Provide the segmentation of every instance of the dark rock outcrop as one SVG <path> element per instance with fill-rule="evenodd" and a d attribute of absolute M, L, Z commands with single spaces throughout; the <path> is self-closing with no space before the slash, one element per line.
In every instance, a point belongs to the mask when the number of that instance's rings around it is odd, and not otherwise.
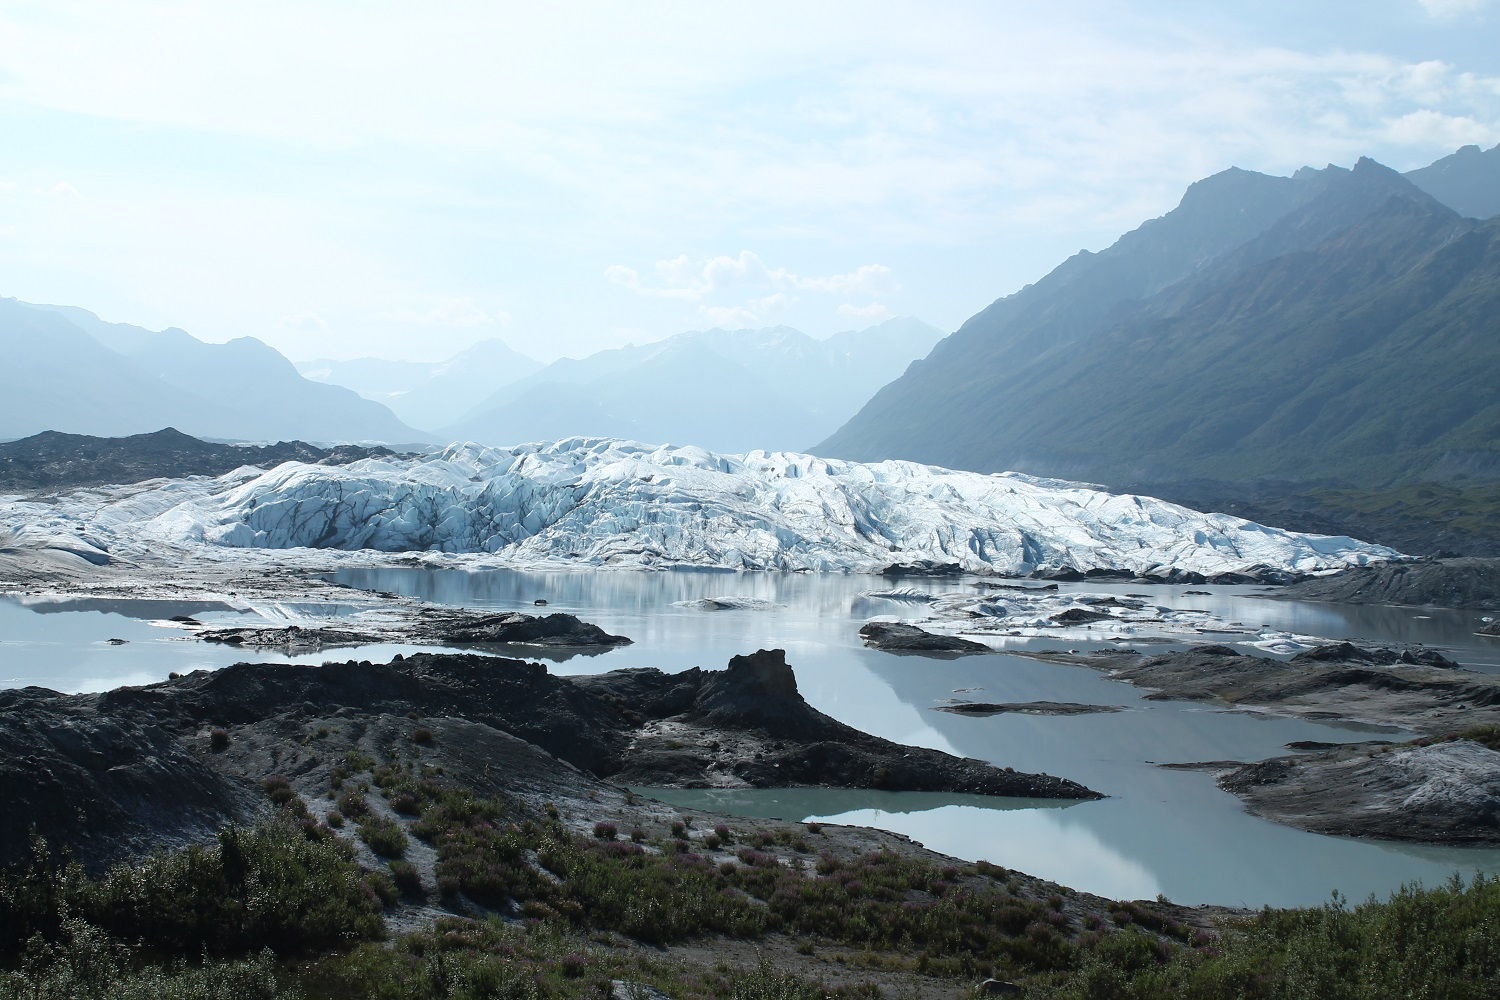
<path fill-rule="evenodd" d="M 722 671 L 634 669 L 587 677 L 554 677 L 540 664 L 484 655 L 421 654 L 382 664 L 358 661 L 311 666 L 243 663 L 143 687 L 72 696 L 36 689 L 0 693 L 0 795 L 22 820 L 2 826 L 0 865 L 24 854 L 32 829 L 97 865 L 169 844 L 202 839 L 226 823 L 242 822 L 263 807 L 253 784 L 275 774 L 296 782 L 325 773 L 359 740 L 381 748 L 398 744 L 421 722 L 448 778 L 494 794 L 585 797 L 605 782 L 682 787 L 857 787 L 1072 799 L 1097 798 L 1098 794 L 1076 783 L 893 743 L 853 729 L 813 709 L 799 695 L 794 674 L 780 649 L 736 657 Z"/>
<path fill-rule="evenodd" d="M 1435 651 L 1418 647 L 1397 650 L 1333 642 L 1307 651 L 1289 660 L 1246 654 L 1226 645 L 1208 645 L 1153 655 L 1117 650 L 1072 654 L 1053 653 L 1029 654 L 1038 658 L 1084 664 L 1108 671 L 1113 678 L 1154 690 L 1147 698 L 1207 701 L 1312 719 L 1338 719 L 1395 726 L 1433 735 L 1479 725 L 1500 724 L 1500 677 L 1466 670 Z"/>
<path fill-rule="evenodd" d="M 1500 558 L 1452 558 L 1390 563 L 1350 568 L 1331 575 L 1310 579 L 1289 587 L 1273 596 L 1290 599 L 1360 604 L 1381 604 L 1500 610 Z"/>
<path fill-rule="evenodd" d="M 1057 583 L 1048 583 L 1040 585 L 995 582 L 991 581 L 976 581 L 976 586 L 983 589 L 998 590 L 1011 590 L 1024 591 L 1047 592 L 1057 591 L 1059 588 Z"/>
<path fill-rule="evenodd" d="M 1409 647 L 1398 650 L 1385 647 L 1365 647 L 1346 641 L 1317 646 L 1298 653 L 1291 658 L 1291 664 L 1325 663 L 1334 662 L 1381 665 L 1404 664 L 1416 664 L 1454 669 L 1461 668 L 1457 662 L 1432 649 Z"/>
<path fill-rule="evenodd" d="M 958 563 L 946 563 L 923 559 L 905 563 L 892 564 L 884 568 L 881 575 L 888 577 L 956 577 L 964 575 L 965 571 Z"/>
<path fill-rule="evenodd" d="M 203 630 L 194 633 L 195 637 L 206 642 L 250 648 L 281 649 L 292 651 L 314 651 L 324 649 L 368 644 L 379 639 L 365 633 L 343 630 L 320 628 L 302 628 L 298 626 L 274 627 L 255 627 L 251 626 Z"/>
<path fill-rule="evenodd" d="M 1327 834 L 1470 846 L 1500 844 L 1500 753 L 1472 741 L 1457 739 L 1388 746 L 1358 744 L 1236 767 L 1219 776 L 1219 785 L 1242 798 L 1252 812 L 1304 829 Z"/>
<path fill-rule="evenodd" d="M 865 645 L 890 652 L 938 654 L 965 654 L 994 652 L 991 648 L 981 643 L 959 637 L 936 634 L 924 630 L 917 626 L 903 623 L 869 622 L 860 628 L 859 633 Z"/>
<path fill-rule="evenodd" d="M 1110 619 L 1114 617 L 1106 613 L 1092 611 L 1082 608 L 1071 608 L 1053 615 L 1049 620 L 1056 623 L 1065 625 L 1084 624 Z"/>
<path fill-rule="evenodd" d="M 462 610 L 432 609 L 417 618 L 382 624 L 380 630 L 259 626 L 203 629 L 192 619 L 180 623 L 191 627 L 191 634 L 204 641 L 254 648 L 311 650 L 397 641 L 402 642 L 468 647 L 473 646 L 516 645 L 580 650 L 631 644 L 630 638 L 611 634 L 570 614 L 556 613 L 539 617 L 517 612 L 484 615 Z"/>
<path fill-rule="evenodd" d="M 1116 712 L 1124 710 L 1119 706 L 1045 701 L 1005 703 L 964 702 L 935 706 L 936 710 L 955 714 L 971 716 L 991 716 L 1001 714 L 1018 714 L 1060 716 Z"/>
<path fill-rule="evenodd" d="M 525 645 L 571 647 L 628 645 L 632 640 L 623 636 L 609 634 L 597 626 L 569 614 L 557 613 L 541 616 L 534 616 L 513 612 L 475 617 L 467 613 L 434 612 L 415 624 L 415 637 L 450 645 L 521 644 Z"/>

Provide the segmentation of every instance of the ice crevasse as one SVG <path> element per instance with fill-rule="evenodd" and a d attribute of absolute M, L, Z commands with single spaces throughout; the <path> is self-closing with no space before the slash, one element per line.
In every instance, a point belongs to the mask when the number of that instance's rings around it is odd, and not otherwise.
<path fill-rule="evenodd" d="M 1112 494 L 1088 485 L 1011 473 L 985 475 L 898 461 L 854 463 L 778 451 L 721 456 L 696 447 L 654 446 L 611 439 L 573 438 L 506 449 L 458 443 L 433 456 L 408 459 L 369 459 L 341 467 L 288 463 L 266 471 L 244 470 L 211 482 L 210 487 L 131 501 L 136 511 L 150 511 L 148 531 L 180 541 L 242 547 L 486 553 L 509 565 L 576 564 L 636 567 L 699 566 L 732 569 L 874 571 L 894 563 L 928 560 L 979 572 L 1021 574 L 1040 569 L 1116 570 L 1145 575 L 1242 573 L 1262 567 L 1311 573 L 1396 557 L 1394 550 L 1348 538 L 1290 532 L 1227 515 L 1203 513 L 1150 497 Z"/>

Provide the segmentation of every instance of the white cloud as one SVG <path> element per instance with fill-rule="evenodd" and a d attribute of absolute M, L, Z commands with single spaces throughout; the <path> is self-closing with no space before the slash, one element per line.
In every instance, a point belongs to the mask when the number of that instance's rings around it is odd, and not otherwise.
<path fill-rule="evenodd" d="M 1419 40 L 1401 36 L 1424 11 L 1408 4 L 1406 18 L 1373 18 L 1356 37 L 1331 30 L 1340 14 L 1317 5 L 1200 5 L 964 2 L 938 5 L 882 0 L 876 17 L 859 0 L 765 0 L 751 12 L 725 5 L 595 0 L 532 6 L 461 0 L 427 9 L 378 2 L 360 7 L 275 0 L 249 5 L 56 1 L 0 6 L 0 108 L 7 126 L 4 242 L 0 263 L 12 293 L 95 306 L 152 326 L 184 325 L 205 336 L 274 331 L 278 318 L 315 307 L 330 327 L 319 350 L 450 351 L 441 334 L 504 324 L 537 331 L 533 353 L 592 350 L 618 342 L 617 327 L 668 333 L 708 310 L 743 323 L 771 312 L 810 329 L 876 302 L 947 325 L 1040 274 L 1081 245 L 1095 249 L 1174 203 L 1187 183 L 1232 164 L 1276 173 L 1369 154 L 1401 170 L 1422 165 L 1464 143 L 1500 141 L 1500 58 L 1450 39 L 1470 21 L 1431 22 Z M 1495 0 L 1425 0 L 1433 17 L 1494 16 Z M 756 246 L 758 253 L 672 257 L 642 265 L 684 247 Z M 640 298 L 597 295 L 599 273 Z M 86 198 L 45 197 L 66 176 Z M 754 305 L 780 292 L 782 305 Z"/>
<path fill-rule="evenodd" d="M 714 326 L 739 329 L 765 324 L 770 316 L 785 310 L 805 295 L 875 295 L 895 288 L 889 267 L 876 263 L 862 265 L 848 272 L 805 276 L 785 267 L 769 267 L 754 251 L 744 250 L 735 256 L 723 255 L 696 260 L 685 255 L 656 261 L 648 278 L 632 267 L 615 264 L 604 269 L 608 281 L 644 296 L 696 303 L 696 316 Z M 882 310 L 886 307 L 877 305 L 858 308 Z"/>
<path fill-rule="evenodd" d="M 513 320 L 512 314 L 503 310 L 485 308 L 469 297 L 443 297 L 424 309 L 400 309 L 379 317 L 384 320 L 395 323 L 427 327 L 456 327 L 467 328 L 491 326 L 509 326 Z"/>
<path fill-rule="evenodd" d="M 875 293 L 891 287 L 891 269 L 881 264 L 865 264 L 850 272 L 825 275 L 800 275 L 786 268 L 770 268 L 753 251 L 743 250 L 736 256 L 721 255 L 696 262 L 685 255 L 656 262 L 653 268 L 654 282 L 646 280 L 636 269 L 622 265 L 611 265 L 605 269 L 605 277 L 612 282 L 644 295 L 695 301 L 720 293 L 737 290 L 766 288 L 840 294 Z"/>
<path fill-rule="evenodd" d="M 310 311 L 282 316 L 276 325 L 283 329 L 299 333 L 322 333 L 328 329 L 328 322 L 321 316 Z"/>
<path fill-rule="evenodd" d="M 1405 114 L 1388 122 L 1387 134 L 1392 142 L 1408 145 L 1428 145 L 1451 147 L 1473 144 L 1487 145 L 1500 140 L 1500 125 L 1482 123 L 1466 116 L 1450 115 L 1429 109 L 1423 109 Z"/>
<path fill-rule="evenodd" d="M 1477 12 L 1489 6 L 1491 0 L 1418 0 L 1429 15 L 1438 18 L 1450 18 Z"/>
<path fill-rule="evenodd" d="M 839 305 L 837 311 L 840 315 L 868 322 L 878 322 L 891 318 L 893 312 L 881 302 L 873 302 L 863 305 L 845 302 Z"/>
<path fill-rule="evenodd" d="M 699 305 L 698 315 L 713 326 L 728 328 L 744 328 L 765 325 L 769 318 L 787 306 L 791 301 L 784 293 L 775 293 L 758 299 L 754 299 L 739 305 Z"/>

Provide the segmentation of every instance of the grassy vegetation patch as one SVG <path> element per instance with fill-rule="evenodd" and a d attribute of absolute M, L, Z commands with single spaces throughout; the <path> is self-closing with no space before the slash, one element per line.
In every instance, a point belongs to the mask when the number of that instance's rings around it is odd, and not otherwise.
<path fill-rule="evenodd" d="M 1196 949 L 1161 949 L 1160 941 L 1134 932 L 1105 937 L 1082 950 L 1078 968 L 1035 992 L 1051 1000 L 1229 1000 L 1294 1000 L 1383 1000 L 1394 997 L 1440 1000 L 1492 1000 L 1500 979 L 1500 879 L 1477 878 L 1467 884 L 1457 879 L 1435 889 L 1404 888 L 1385 901 L 1372 901 L 1350 908 L 1339 899 L 1319 908 L 1267 910 L 1252 918 L 1226 923 L 1217 938 Z"/>
<path fill-rule="evenodd" d="M 0 874 L 0 999 L 289 1000 L 295 997 L 425 1000 L 597 1000 L 615 979 L 651 985 L 678 1000 L 874 1000 L 880 992 L 866 983 L 837 989 L 763 965 L 759 970 L 674 962 L 669 951 L 624 944 L 667 946 L 695 940 L 696 955 L 736 937 L 773 953 L 815 956 L 877 978 L 893 971 L 970 985 L 990 975 L 1025 982 L 1029 995 L 1060 1000 L 1255 1000 L 1491 997 L 1500 975 L 1500 879 L 1403 890 L 1384 902 L 1265 912 L 1205 931 L 1184 926 L 1167 907 L 1127 902 L 1104 903 L 1060 892 L 1039 899 L 1029 880 L 993 863 L 943 864 L 883 849 L 851 857 L 809 850 L 818 827 L 695 830 L 685 816 L 651 833 L 606 819 L 575 832 L 554 808 L 532 819 L 514 805 L 445 786 L 417 762 L 368 767 L 366 782 L 352 759 L 333 780 L 358 835 L 389 862 L 365 873 L 354 863 L 354 842 L 315 822 L 285 779 L 265 782 L 268 796 L 284 803 L 279 817 L 251 830 L 225 830 L 213 844 L 161 855 L 93 877 L 38 846 L 30 862 Z M 405 854 L 414 836 L 435 848 L 437 891 L 456 910 L 489 909 L 486 919 L 451 919 L 384 943 L 382 910 L 433 888 Z M 372 807 L 376 788 L 408 818 L 381 818 Z M 1495 746 L 1500 726 L 1455 735 Z"/>
<path fill-rule="evenodd" d="M 56 857 L 39 841 L 30 863 L 0 874 L 0 957 L 23 953 L 34 936 L 44 942 L 61 940 L 68 920 L 80 921 L 122 940 L 136 941 L 155 952 L 196 958 L 202 954 L 248 954 L 266 947 L 283 954 L 315 952 L 383 934 L 379 901 L 372 895 L 346 845 L 322 829 L 284 815 L 253 829 L 221 831 L 216 843 L 158 855 L 131 866 L 121 865 L 98 877 L 90 877 L 77 865 Z"/>

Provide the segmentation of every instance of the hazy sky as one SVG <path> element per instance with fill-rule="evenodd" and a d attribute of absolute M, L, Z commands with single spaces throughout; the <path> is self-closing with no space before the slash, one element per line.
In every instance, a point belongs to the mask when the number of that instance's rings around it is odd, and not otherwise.
<path fill-rule="evenodd" d="M 298 360 L 321 355 L 437 358 L 491 335 L 543 360 L 707 326 L 791 324 L 818 335 L 910 313 L 950 330 L 983 305 L 1174 205 L 1187 182 L 1230 165 L 1277 172 L 1369 155 L 1404 170 L 1468 143 L 1500 143 L 1500 4 L 1482 0 L 1006 2 L 502 3 L 248 2 L 0 3 L 0 295 L 85 306 L 109 319 L 185 328 L 208 341 L 255 334 Z"/>

